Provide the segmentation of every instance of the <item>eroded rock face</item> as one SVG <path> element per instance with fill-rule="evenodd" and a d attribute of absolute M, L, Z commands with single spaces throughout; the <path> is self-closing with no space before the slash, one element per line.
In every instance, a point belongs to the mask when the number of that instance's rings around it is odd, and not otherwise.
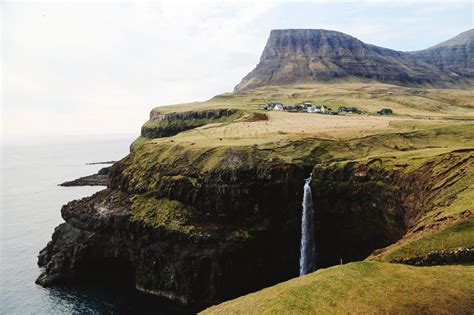
<path fill-rule="evenodd" d="M 112 262 L 128 262 L 134 274 L 134 286 L 141 291 L 158 295 L 181 303 L 207 306 L 297 276 L 298 268 L 299 217 L 303 178 L 310 172 L 310 168 L 288 165 L 277 165 L 264 169 L 226 172 L 210 174 L 198 185 L 181 188 L 178 193 L 173 189 L 162 191 L 162 197 L 177 199 L 181 202 L 191 204 L 198 213 L 198 220 L 191 223 L 197 228 L 188 234 L 172 231 L 163 226 L 151 226 L 142 222 L 133 221 L 130 216 L 132 187 L 115 186 L 87 198 L 71 202 L 62 208 L 62 216 L 66 222 L 57 227 L 51 241 L 39 255 L 39 265 L 45 268 L 37 283 L 46 286 L 62 283 L 75 283 L 84 279 L 105 261 Z"/>
<path fill-rule="evenodd" d="M 410 53 L 426 62 L 434 65 L 443 71 L 448 72 L 452 72 L 465 77 L 474 77 L 474 29 L 470 29 L 447 41 L 430 48 L 423 50 Z"/>
<path fill-rule="evenodd" d="M 318 29 L 272 30 L 259 63 L 235 88 L 236 92 L 262 86 L 291 84 L 299 82 L 336 80 L 354 77 L 404 85 L 417 84 L 430 84 L 440 86 L 447 86 L 464 77 L 471 77 L 474 67 L 472 60 L 474 53 L 472 45 L 472 30 L 469 31 L 471 44 L 465 44 L 454 47 L 446 47 L 412 53 L 397 51 L 367 44 L 351 36 L 340 32 Z"/>
<path fill-rule="evenodd" d="M 474 260 L 474 249 L 470 248 L 457 248 L 459 249 L 444 251 L 435 251 L 431 252 L 426 255 L 413 257 L 404 259 L 398 259 L 391 262 L 419 266 L 449 265 L 452 264 L 471 264 Z"/>
<path fill-rule="evenodd" d="M 163 114 L 156 111 L 151 111 L 149 121 L 141 128 L 141 136 L 149 138 L 154 138 L 169 137 L 177 134 L 181 132 L 205 125 L 221 118 L 230 116 L 236 113 L 236 110 L 232 109 L 211 109 L 213 110 L 191 111 Z"/>
<path fill-rule="evenodd" d="M 249 167 L 249 163 L 229 163 L 205 173 L 191 167 L 177 169 L 176 165 L 157 164 L 150 172 L 161 174 L 160 181 L 143 192 L 143 186 L 131 184 L 126 160 L 116 163 L 110 171 L 111 179 L 109 188 L 90 197 L 68 203 L 61 212 L 65 222 L 56 228 L 51 241 L 39 255 L 39 265 L 45 269 L 36 282 L 45 286 L 61 283 L 73 284 L 89 278 L 105 265 L 132 278 L 131 284 L 141 291 L 162 296 L 181 303 L 205 306 L 223 301 L 298 276 L 301 217 L 304 179 L 313 171 L 313 195 L 317 265 L 321 267 L 363 259 L 376 249 L 382 248 L 399 240 L 425 212 L 433 208 L 432 200 L 439 188 L 436 183 L 455 178 L 469 158 L 455 153 L 439 157 L 437 161 L 428 162 L 413 172 L 389 171 L 376 166 L 376 161 L 360 164 L 350 163 L 343 167 L 315 166 L 278 163 Z M 152 224 L 148 221 L 133 219 L 133 196 L 137 194 L 148 198 L 173 200 L 189 207 L 193 213 L 186 224 L 194 229 L 174 230 L 171 224 Z M 438 174 L 433 174 L 433 164 L 442 162 L 451 167 Z"/>
<path fill-rule="evenodd" d="M 316 210 L 315 219 L 316 228 L 317 260 L 318 267 L 325 267 L 344 262 L 363 260 L 376 249 L 383 248 L 398 241 L 406 232 L 416 220 L 420 216 L 431 207 L 429 199 L 422 197 L 427 196 L 428 186 L 423 177 L 419 173 L 406 174 L 369 167 L 365 165 L 354 166 L 350 165 L 343 168 L 335 169 L 320 167 L 314 168 L 313 195 Z"/>

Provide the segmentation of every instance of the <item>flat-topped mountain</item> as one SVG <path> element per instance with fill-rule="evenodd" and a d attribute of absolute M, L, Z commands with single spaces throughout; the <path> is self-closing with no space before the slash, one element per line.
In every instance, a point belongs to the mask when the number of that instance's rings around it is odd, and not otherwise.
<path fill-rule="evenodd" d="M 235 91 L 242 91 L 261 86 L 289 84 L 299 82 L 362 79 L 367 79 L 404 85 L 424 84 L 442 87 L 452 86 L 459 84 L 471 84 L 471 80 L 474 76 L 473 65 L 474 43 L 473 45 L 474 30 L 467 31 L 450 40 L 428 49 L 415 52 L 403 52 L 367 44 L 349 35 L 340 32 L 320 29 L 289 29 L 271 31 L 270 36 L 262 54 L 259 64 L 235 87 Z"/>

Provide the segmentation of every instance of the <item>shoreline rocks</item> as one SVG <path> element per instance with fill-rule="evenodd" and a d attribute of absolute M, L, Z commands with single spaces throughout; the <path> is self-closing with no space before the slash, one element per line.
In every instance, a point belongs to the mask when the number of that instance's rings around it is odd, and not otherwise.
<path fill-rule="evenodd" d="M 90 175 L 82 177 L 79 178 L 71 181 L 67 181 L 60 184 L 58 186 L 66 187 L 85 186 L 107 186 L 109 179 L 109 173 L 110 167 L 105 167 L 101 169 L 100 169 L 97 174 Z"/>

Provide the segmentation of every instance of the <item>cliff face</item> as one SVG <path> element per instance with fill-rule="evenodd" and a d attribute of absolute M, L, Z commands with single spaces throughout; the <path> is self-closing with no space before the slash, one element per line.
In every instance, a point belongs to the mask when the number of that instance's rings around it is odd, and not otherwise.
<path fill-rule="evenodd" d="M 434 65 L 445 72 L 452 72 L 465 77 L 474 77 L 474 29 L 470 29 L 447 41 L 430 48 L 420 51 L 410 53 L 417 58 L 421 59 L 426 62 Z"/>
<path fill-rule="evenodd" d="M 292 29 L 288 30 L 273 30 L 264 49 L 259 64 L 235 87 L 235 91 L 242 91 L 261 86 L 274 85 L 280 85 L 301 82 L 323 81 L 356 78 L 406 85 L 415 84 L 430 84 L 440 86 L 448 86 L 457 80 L 467 77 L 472 77 L 473 66 L 472 60 L 474 52 L 472 44 L 472 30 L 466 33 L 470 43 L 463 43 L 459 46 L 444 46 L 417 53 L 409 53 L 392 50 L 367 44 L 355 38 L 340 32 L 317 29 Z"/>
<path fill-rule="evenodd" d="M 155 192 L 140 196 L 146 199 L 146 203 L 158 200 L 171 200 L 185 206 L 190 212 L 186 224 L 181 224 L 180 218 L 173 217 L 179 209 L 174 207 L 172 215 L 163 221 L 143 216 L 146 210 L 145 206 L 136 207 L 137 199 L 129 197 L 139 195 L 140 187 L 132 186 L 124 173 L 125 164 L 118 163 L 115 167 L 110 188 L 94 195 L 65 205 L 61 212 L 65 222 L 56 228 L 51 241 L 39 255 L 39 265 L 46 269 L 36 282 L 45 286 L 61 283 L 75 283 L 96 276 L 106 265 L 106 270 L 130 276 L 133 280 L 131 284 L 140 291 L 157 295 L 182 303 L 204 306 L 249 292 L 297 276 L 298 250 L 298 217 L 300 200 L 302 196 L 300 184 L 311 169 L 292 165 L 276 165 L 268 168 L 223 170 L 207 174 L 192 185 L 181 178 L 174 178 Z M 188 172 L 181 172 L 182 176 L 196 176 L 196 170 L 191 167 Z M 166 172 L 173 173 L 173 169 L 168 168 Z"/>
<path fill-rule="evenodd" d="M 237 111 L 232 109 L 211 109 L 213 110 L 196 111 L 192 111 L 173 113 L 164 114 L 154 111 L 150 112 L 150 118 L 148 122 L 143 125 L 141 132 L 141 136 L 148 138 L 153 138 L 170 137 L 184 131 L 199 127 L 211 123 L 220 122 L 232 116 L 237 114 Z"/>
<path fill-rule="evenodd" d="M 298 276 L 301 206 L 304 178 L 313 170 L 313 199 L 316 209 L 315 218 L 318 268 L 339 263 L 363 259 L 376 249 L 392 244 L 401 238 L 417 219 L 432 207 L 432 199 L 435 192 L 429 166 L 410 173 L 383 170 L 370 164 L 349 164 L 342 168 L 278 163 L 249 167 L 249 163 L 229 163 L 204 174 L 197 165 L 186 164 L 179 166 L 156 164 L 150 176 L 139 175 L 133 160 L 140 152 L 132 152 L 130 156 L 112 167 L 109 188 L 90 197 L 70 202 L 61 211 L 65 222 L 56 228 L 51 241 L 39 255 L 39 265 L 46 269 L 36 282 L 45 286 L 61 283 L 74 283 L 109 273 L 125 276 L 138 290 L 168 298 L 183 303 L 205 306 L 244 294 Z M 242 160 L 242 155 L 235 151 L 226 158 L 236 161 Z M 157 174 L 161 177 L 159 183 L 152 177 Z M 452 172 L 442 175 L 452 179 Z"/>

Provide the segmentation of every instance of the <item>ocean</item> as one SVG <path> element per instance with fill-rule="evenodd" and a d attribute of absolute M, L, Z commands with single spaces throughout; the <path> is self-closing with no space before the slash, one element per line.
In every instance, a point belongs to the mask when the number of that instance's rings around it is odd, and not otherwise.
<path fill-rule="evenodd" d="M 57 184 L 95 173 L 101 168 L 108 165 L 89 165 L 85 163 L 119 160 L 128 154 L 129 146 L 135 137 L 134 135 L 109 137 L 86 137 L 37 138 L 38 140 L 6 144 L 2 145 L 1 173 L 0 252 L 0 314 L 186 314 L 190 311 L 156 297 L 137 293 L 133 288 L 120 288 L 104 284 L 91 286 L 42 288 L 34 283 L 41 271 L 37 264 L 37 255 L 50 239 L 55 227 L 63 221 L 60 214 L 61 206 L 69 201 L 90 195 L 106 187 L 61 187 Z"/>

